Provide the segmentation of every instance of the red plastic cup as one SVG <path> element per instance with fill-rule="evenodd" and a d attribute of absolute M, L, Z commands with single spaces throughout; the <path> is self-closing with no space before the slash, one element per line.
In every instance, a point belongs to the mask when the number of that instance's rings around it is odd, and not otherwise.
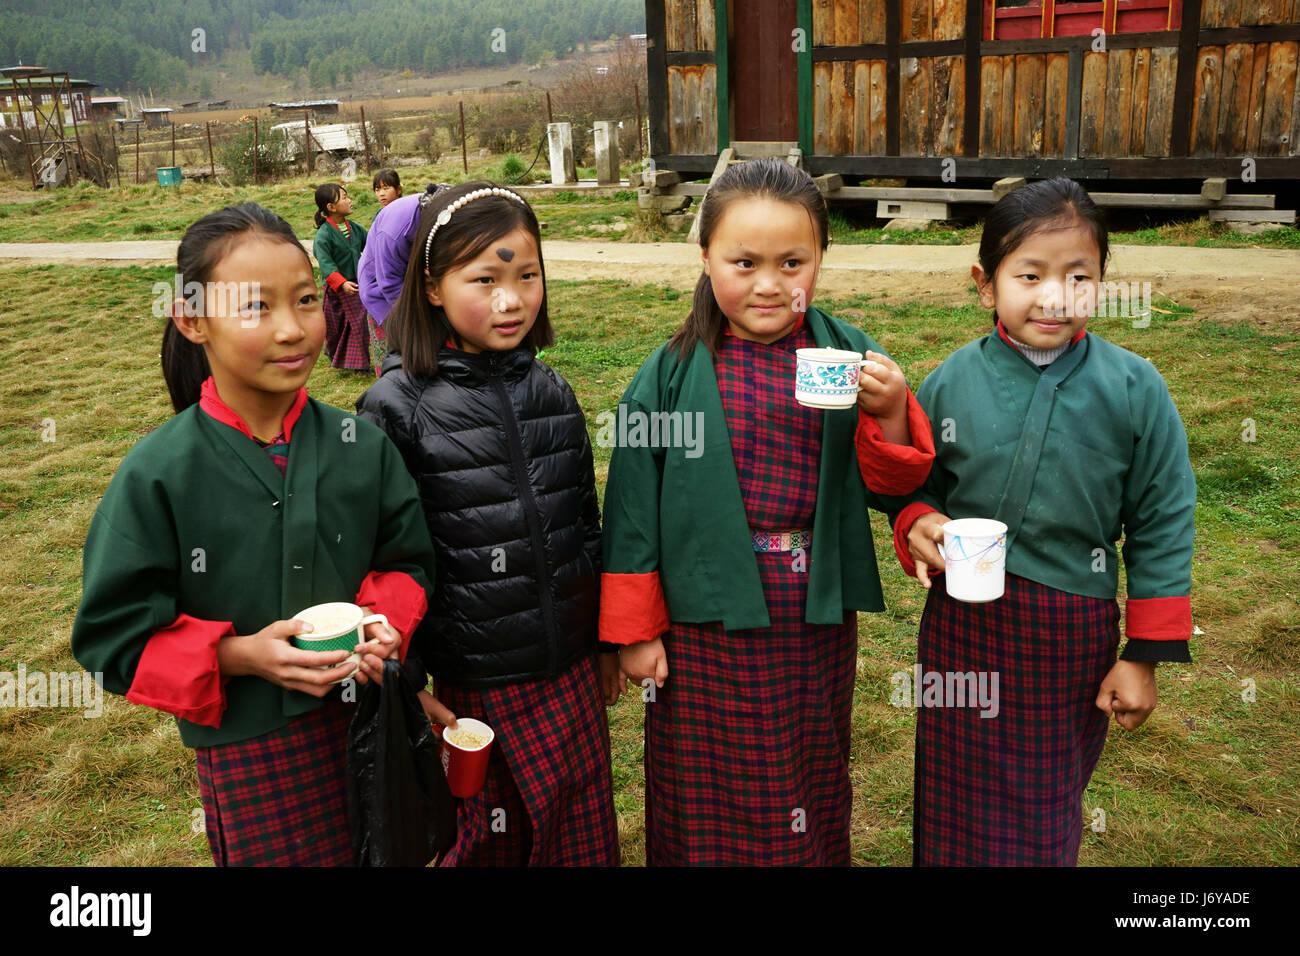
<path fill-rule="evenodd" d="M 482 788 L 485 781 L 491 748 L 495 735 L 493 730 L 483 722 L 472 718 L 458 718 L 456 730 L 440 729 L 443 740 L 441 758 L 451 793 L 457 798 L 469 798 L 475 796 Z M 486 741 L 480 747 L 467 747 L 456 742 L 458 731 L 467 731 Z"/>

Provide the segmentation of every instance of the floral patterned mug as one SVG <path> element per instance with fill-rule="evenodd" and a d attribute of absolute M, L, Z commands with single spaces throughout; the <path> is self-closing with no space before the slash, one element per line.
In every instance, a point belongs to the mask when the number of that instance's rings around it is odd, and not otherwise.
<path fill-rule="evenodd" d="M 850 408 L 856 404 L 859 387 L 859 370 L 869 362 L 858 352 L 827 348 L 806 348 L 797 350 L 795 399 L 800 404 L 811 408 L 832 409 Z"/>

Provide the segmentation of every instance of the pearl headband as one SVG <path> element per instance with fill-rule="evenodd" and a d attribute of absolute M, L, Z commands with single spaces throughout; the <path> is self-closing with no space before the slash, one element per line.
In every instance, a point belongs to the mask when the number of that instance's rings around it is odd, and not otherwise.
<path fill-rule="evenodd" d="M 474 190 L 460 197 L 451 203 L 439 213 L 427 238 L 424 258 L 425 272 L 429 269 L 430 256 L 433 239 L 439 228 L 447 224 L 454 213 L 468 203 L 476 199 L 491 196 L 500 196 L 510 198 L 526 206 L 526 201 L 517 194 L 510 190 L 498 187 L 491 187 Z"/>

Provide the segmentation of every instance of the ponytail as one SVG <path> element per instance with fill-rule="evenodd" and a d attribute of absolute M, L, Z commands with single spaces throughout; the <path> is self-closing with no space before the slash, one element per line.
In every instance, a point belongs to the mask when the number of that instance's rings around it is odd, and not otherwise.
<path fill-rule="evenodd" d="M 193 282 L 206 289 L 216 266 L 240 237 L 253 232 L 291 244 L 306 257 L 306 253 L 292 228 L 283 218 L 252 201 L 221 209 L 198 220 L 185 233 L 178 248 L 176 283 L 178 289 L 188 288 Z M 212 374 L 204 348 L 186 338 L 172 320 L 168 319 L 162 342 L 161 359 L 162 371 L 174 409 L 178 413 L 199 401 L 202 383 Z"/>
<path fill-rule="evenodd" d="M 174 409 L 178 413 L 198 401 L 202 384 L 211 374 L 205 351 L 201 346 L 185 338 L 174 322 L 169 320 L 165 329 L 162 344 L 162 369 Z"/>
<path fill-rule="evenodd" d="M 317 228 L 323 225 L 328 215 L 327 206 L 338 201 L 345 191 L 343 187 L 336 183 L 324 183 L 315 190 L 314 198 L 318 208 L 314 215 L 314 221 Z"/>

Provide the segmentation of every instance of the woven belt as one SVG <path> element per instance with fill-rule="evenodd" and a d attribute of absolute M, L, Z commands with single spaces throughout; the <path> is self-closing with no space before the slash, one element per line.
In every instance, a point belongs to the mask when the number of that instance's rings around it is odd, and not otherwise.
<path fill-rule="evenodd" d="M 796 531 L 776 532 L 757 531 L 752 533 L 753 551 L 762 553 L 771 552 L 786 552 L 798 549 L 806 549 L 810 546 L 812 532 L 810 528 Z"/>

